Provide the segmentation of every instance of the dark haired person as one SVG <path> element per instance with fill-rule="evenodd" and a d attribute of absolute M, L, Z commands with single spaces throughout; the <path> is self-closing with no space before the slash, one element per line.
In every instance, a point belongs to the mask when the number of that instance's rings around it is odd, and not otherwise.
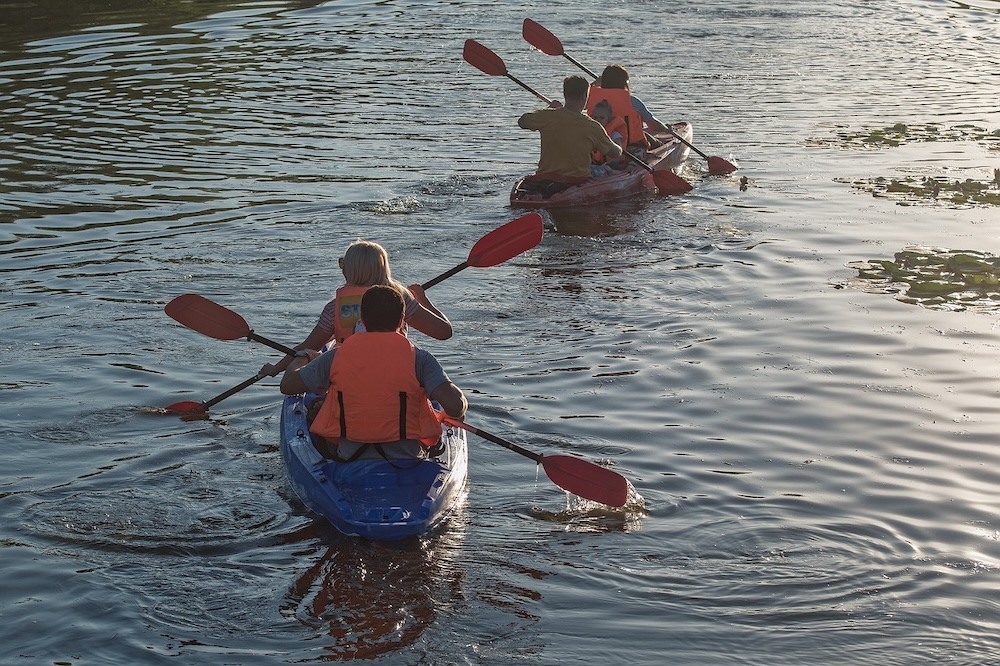
<path fill-rule="evenodd" d="M 435 400 L 449 416 L 460 419 L 466 414 L 467 402 L 461 390 L 453 384 L 433 355 L 416 347 L 399 331 L 404 315 L 404 296 L 396 286 L 376 285 L 368 288 L 361 299 L 360 316 L 366 331 L 356 333 L 323 354 L 311 351 L 294 358 L 282 377 L 280 389 L 286 395 L 305 393 L 327 394 L 310 428 L 325 441 L 319 445 L 321 454 L 334 460 L 351 461 L 364 458 L 411 459 L 426 457 L 428 450 L 436 445 L 441 434 L 441 425 L 429 401 Z"/>
<path fill-rule="evenodd" d="M 554 101 L 549 107 L 522 114 L 517 123 L 522 129 L 539 131 L 541 145 L 537 171 L 531 179 L 536 182 L 550 181 L 569 185 L 581 183 L 591 178 L 592 153 L 597 152 L 607 157 L 616 158 L 622 154 L 622 149 L 610 138 L 602 125 L 585 113 L 590 85 L 583 77 L 572 75 L 563 80 L 564 105 Z"/>
<path fill-rule="evenodd" d="M 670 134 L 670 129 L 650 113 L 644 103 L 630 91 L 629 75 L 625 67 L 617 64 L 607 65 L 598 79 L 592 86 L 589 93 L 587 108 L 589 114 L 594 115 L 596 106 L 603 103 L 610 105 L 612 116 L 623 119 L 627 150 L 641 159 L 645 158 L 645 150 L 652 146 L 645 133 L 647 127 L 651 130 Z"/>

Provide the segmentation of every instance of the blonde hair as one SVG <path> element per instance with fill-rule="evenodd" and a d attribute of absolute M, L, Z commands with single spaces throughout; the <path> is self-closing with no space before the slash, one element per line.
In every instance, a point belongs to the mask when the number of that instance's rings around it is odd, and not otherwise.
<path fill-rule="evenodd" d="M 394 286 L 409 295 L 408 289 L 397 281 L 392 278 L 388 254 L 382 246 L 375 242 L 358 239 L 349 245 L 341 261 L 341 266 L 347 285 L 368 287 L 376 285 Z"/>

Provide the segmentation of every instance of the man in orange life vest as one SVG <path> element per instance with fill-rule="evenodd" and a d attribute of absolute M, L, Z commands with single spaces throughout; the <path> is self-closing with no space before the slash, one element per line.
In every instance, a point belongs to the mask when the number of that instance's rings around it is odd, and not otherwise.
<path fill-rule="evenodd" d="M 312 432 L 325 438 L 327 443 L 320 452 L 328 458 L 350 461 L 362 458 L 411 459 L 425 457 L 428 449 L 436 445 L 441 434 L 441 425 L 427 398 L 437 401 L 449 416 L 461 419 L 467 410 L 467 401 L 461 390 L 452 383 L 437 361 L 430 353 L 416 347 L 398 331 L 404 316 L 404 298 L 396 287 L 375 284 L 366 291 L 361 301 L 360 315 L 366 331 L 354 334 L 324 354 L 309 349 L 294 359 L 282 377 L 280 389 L 286 396 L 309 392 L 327 394 L 311 427 Z"/>
<path fill-rule="evenodd" d="M 531 180 L 576 184 L 591 179 L 591 154 L 595 151 L 612 158 L 618 158 L 623 151 L 608 135 L 603 126 L 585 113 L 590 85 L 583 77 L 572 75 L 564 79 L 563 87 L 565 106 L 556 101 L 547 108 L 525 113 L 518 119 L 518 124 L 522 129 L 535 130 L 540 132 L 541 148 L 537 171 Z"/>

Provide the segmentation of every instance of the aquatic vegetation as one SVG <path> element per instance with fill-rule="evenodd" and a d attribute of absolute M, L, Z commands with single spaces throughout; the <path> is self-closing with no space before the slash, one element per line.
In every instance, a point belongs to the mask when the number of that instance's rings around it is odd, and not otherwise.
<path fill-rule="evenodd" d="M 881 177 L 857 180 L 837 179 L 837 182 L 847 183 L 860 190 L 871 192 L 874 197 L 888 197 L 896 200 L 897 204 L 902 206 L 917 205 L 942 205 L 950 207 L 1000 206 L 1000 172 L 996 172 L 993 179 L 988 181 L 980 181 L 969 179 L 962 181 L 938 177 L 891 179 Z"/>
<path fill-rule="evenodd" d="M 977 141 L 984 142 L 990 150 L 1000 150 L 1000 129 L 992 131 L 972 124 L 962 124 L 951 127 L 947 127 L 939 123 L 930 123 L 922 125 L 910 125 L 903 123 L 897 123 L 889 127 L 881 128 L 862 128 L 854 130 L 839 127 L 834 138 L 811 138 L 806 141 L 806 145 L 818 147 L 839 147 L 849 149 L 876 149 L 897 147 L 907 143 L 953 141 Z"/>
<path fill-rule="evenodd" d="M 851 262 L 847 266 L 858 271 L 857 276 L 848 281 L 847 285 L 871 293 L 892 293 L 897 300 L 933 309 L 958 311 L 965 310 L 992 312 L 1000 309 L 1000 257 L 981 251 L 967 250 L 953 250 L 937 247 L 910 246 L 895 254 L 893 260 L 874 259 Z"/>
<path fill-rule="evenodd" d="M 950 207 L 1000 206 L 1000 169 L 997 169 L 991 180 L 978 181 L 973 179 L 955 180 L 944 177 L 910 177 L 895 179 L 880 177 L 868 179 L 836 179 L 836 181 L 849 184 L 860 190 L 871 192 L 873 196 L 893 198 L 900 205 L 942 205 Z M 978 125 L 964 124 L 947 127 L 939 123 L 916 125 L 898 123 L 884 128 L 865 128 L 853 131 L 839 127 L 834 138 L 816 138 L 807 140 L 806 145 L 821 147 L 838 147 L 848 149 L 878 149 L 896 147 L 909 143 L 975 141 L 984 143 L 988 149 L 1000 151 L 1000 129 L 991 131 Z"/>

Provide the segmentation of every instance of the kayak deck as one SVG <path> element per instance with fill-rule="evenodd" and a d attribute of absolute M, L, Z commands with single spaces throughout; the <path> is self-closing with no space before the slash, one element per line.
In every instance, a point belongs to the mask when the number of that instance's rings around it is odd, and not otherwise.
<path fill-rule="evenodd" d="M 289 481 L 295 493 L 309 509 L 325 518 L 342 533 L 377 540 L 394 540 L 425 533 L 443 521 L 466 486 L 468 471 L 467 439 L 463 430 L 445 426 L 443 436 L 444 452 L 436 458 L 417 460 L 362 459 L 347 464 L 323 458 L 313 444 L 309 432 L 305 396 L 289 396 L 284 399 L 281 420 L 281 453 Z"/>
<path fill-rule="evenodd" d="M 525 208 L 547 208 L 586 205 L 613 201 L 644 193 L 655 193 L 657 189 L 651 173 L 630 160 L 625 168 L 610 175 L 591 179 L 578 185 L 573 185 L 550 195 L 539 192 L 530 186 L 531 176 L 522 177 L 513 186 L 510 196 L 511 206 Z M 690 150 L 688 146 L 669 133 L 654 133 L 654 137 L 663 144 L 647 151 L 645 162 L 655 169 L 677 171 L 687 159 Z M 674 132 L 690 143 L 693 133 L 692 125 L 682 122 L 671 125 Z"/>

